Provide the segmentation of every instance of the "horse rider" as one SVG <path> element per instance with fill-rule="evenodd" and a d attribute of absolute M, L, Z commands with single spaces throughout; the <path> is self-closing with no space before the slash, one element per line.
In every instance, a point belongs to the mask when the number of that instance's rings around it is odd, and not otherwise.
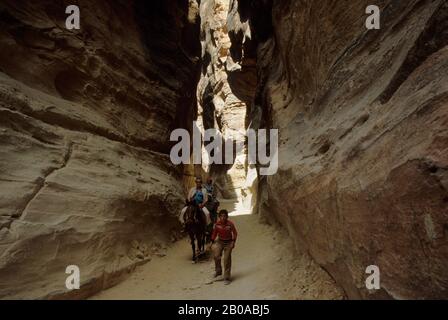
<path fill-rule="evenodd" d="M 206 207 L 210 213 L 212 222 L 215 223 L 217 219 L 217 211 L 216 213 L 218 203 L 216 197 L 216 193 L 214 188 L 213 181 L 211 177 L 208 177 L 207 180 L 206 184 L 204 186 L 205 190 L 206 188 L 208 200 L 206 204 Z"/>
<path fill-rule="evenodd" d="M 187 202 L 192 203 L 200 208 L 204 214 L 206 219 L 206 224 L 209 224 L 211 222 L 210 217 L 210 213 L 205 206 L 208 200 L 208 195 L 207 191 L 202 185 L 202 178 L 198 177 L 197 176 L 195 180 L 196 186 L 192 188 L 191 188 L 188 195 Z M 188 204 L 182 209 L 180 217 L 184 220 L 183 217 L 188 207 Z M 183 222 L 185 221 L 180 221 Z"/>
<path fill-rule="evenodd" d="M 206 189 L 209 199 L 208 199 L 209 201 L 213 199 L 215 197 L 215 193 L 213 183 L 213 181 L 211 177 L 208 177 L 206 183 L 204 184 L 204 188 Z"/>

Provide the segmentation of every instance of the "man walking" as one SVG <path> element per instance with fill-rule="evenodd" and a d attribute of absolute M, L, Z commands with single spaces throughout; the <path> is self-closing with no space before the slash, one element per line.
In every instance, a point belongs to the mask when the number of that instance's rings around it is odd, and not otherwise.
<path fill-rule="evenodd" d="M 227 210 L 220 210 L 219 215 L 219 219 L 215 225 L 213 230 L 211 239 L 213 243 L 212 247 L 215 263 L 215 279 L 222 277 L 222 269 L 221 260 L 223 254 L 224 256 L 224 284 L 230 284 L 231 276 L 231 253 L 235 245 L 237 237 L 237 231 L 234 224 L 228 218 L 228 214 Z"/>

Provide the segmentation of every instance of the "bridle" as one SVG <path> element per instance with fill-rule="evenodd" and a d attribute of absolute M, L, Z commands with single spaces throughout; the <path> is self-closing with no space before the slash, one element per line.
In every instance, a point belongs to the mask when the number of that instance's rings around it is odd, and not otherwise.
<path fill-rule="evenodd" d="M 186 223 L 195 223 L 199 222 L 198 216 L 199 208 L 197 205 L 191 203 L 188 208 L 187 211 L 186 219 Z"/>

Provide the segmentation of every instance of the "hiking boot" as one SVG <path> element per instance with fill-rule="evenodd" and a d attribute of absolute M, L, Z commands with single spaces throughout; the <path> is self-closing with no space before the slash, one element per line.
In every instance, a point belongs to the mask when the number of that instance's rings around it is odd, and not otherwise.
<path fill-rule="evenodd" d="M 206 282 L 206 284 L 211 284 L 215 282 L 216 281 L 222 281 L 223 279 L 222 274 L 215 273 L 213 277 Z"/>
<path fill-rule="evenodd" d="M 223 281 L 224 279 L 222 275 L 223 274 L 215 274 L 214 281 Z"/>

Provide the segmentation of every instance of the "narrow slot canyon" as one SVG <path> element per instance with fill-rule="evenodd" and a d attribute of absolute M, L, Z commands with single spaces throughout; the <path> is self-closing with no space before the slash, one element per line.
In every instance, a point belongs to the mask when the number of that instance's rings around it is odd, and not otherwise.
<path fill-rule="evenodd" d="M 380 0 L 381 29 L 369 30 L 365 27 L 367 1 L 223 0 L 77 1 L 81 14 L 80 29 L 66 29 L 66 0 L 3 1 L 0 9 L 0 299 L 294 299 L 448 299 L 448 3 L 443 0 Z M 181 211 L 197 177 L 212 178 L 220 208 L 227 210 L 239 233 L 232 255 L 232 280 L 229 285 L 210 281 L 215 267 L 210 247 L 192 264 L 190 240 L 180 221 Z M 219 154 L 209 148 L 217 139 L 202 144 L 199 163 L 194 163 L 194 142 L 190 142 L 189 163 L 173 164 L 173 130 L 185 129 L 192 138 L 197 131 L 203 140 L 210 129 L 220 135 Z M 274 149 L 271 138 L 263 142 L 270 156 L 279 155 L 274 174 L 263 174 L 266 165 L 252 161 L 249 133 L 265 130 L 278 130 L 278 148 Z M 66 267 L 75 265 L 80 269 L 80 288 L 72 291 L 66 287 Z M 369 265 L 380 269 L 380 288 L 366 286 Z M 234 144 L 231 163 L 212 162 L 227 152 L 229 136 Z"/>

